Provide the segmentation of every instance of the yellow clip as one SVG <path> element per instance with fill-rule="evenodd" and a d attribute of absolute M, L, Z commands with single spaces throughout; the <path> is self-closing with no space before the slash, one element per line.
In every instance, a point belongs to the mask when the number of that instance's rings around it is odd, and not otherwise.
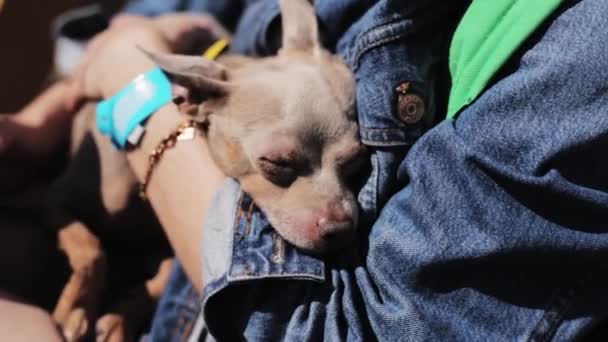
<path fill-rule="evenodd" d="M 203 53 L 202 57 L 210 60 L 214 60 L 225 50 L 229 43 L 230 42 L 226 39 L 220 39 L 214 43 Z"/>

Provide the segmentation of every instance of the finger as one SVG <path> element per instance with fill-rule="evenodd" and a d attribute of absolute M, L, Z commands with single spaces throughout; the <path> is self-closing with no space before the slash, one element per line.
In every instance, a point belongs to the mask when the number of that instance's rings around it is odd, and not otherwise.
<path fill-rule="evenodd" d="M 82 84 L 83 82 L 77 79 L 70 81 L 69 85 L 66 88 L 66 93 L 65 97 L 64 104 L 67 109 L 71 111 L 76 111 L 80 106 L 86 97 L 84 95 L 82 91 L 83 86 Z"/>
<path fill-rule="evenodd" d="M 88 97 L 94 97 L 98 94 L 91 94 L 89 90 L 86 87 L 86 82 L 88 71 L 97 51 L 102 48 L 102 44 L 107 40 L 107 35 L 102 33 L 95 38 L 90 42 L 84 55 L 67 82 L 68 84 L 66 88 L 65 102 L 64 103 L 67 108 L 72 111 L 76 111 L 86 99 Z"/>
<path fill-rule="evenodd" d="M 208 15 L 176 14 L 172 14 L 170 15 L 162 16 L 154 20 L 158 28 L 172 43 L 176 43 L 184 33 L 194 30 L 206 30 L 210 32 L 221 34 L 227 34 L 227 31 L 223 29 L 219 23 L 212 17 Z"/>
<path fill-rule="evenodd" d="M 111 34 L 110 29 L 98 34 L 89 40 L 87 44 L 86 49 L 80 60 L 78 64 L 74 69 L 71 77 L 77 77 L 82 74 L 83 74 L 86 69 L 95 55 L 103 46 L 108 39 Z"/>
<path fill-rule="evenodd" d="M 74 113 L 78 112 L 81 107 L 88 101 L 94 101 L 101 100 L 102 96 L 97 89 L 93 87 L 93 84 L 86 86 L 86 82 L 76 82 L 73 84 L 66 88 L 66 96 L 64 101 L 64 105 L 67 111 Z"/>
<path fill-rule="evenodd" d="M 33 126 L 39 126 L 56 118 L 61 117 L 66 113 L 67 109 L 65 105 L 65 92 L 68 86 L 67 82 L 59 81 L 50 86 L 46 89 L 26 106 L 26 107 L 22 109 L 18 118 L 22 120 L 18 121 Z"/>
<path fill-rule="evenodd" d="M 218 34 L 218 37 L 226 37 L 230 35 L 228 31 L 213 17 L 209 15 L 205 15 L 197 14 L 199 15 L 191 14 L 183 14 L 184 18 L 183 23 L 184 27 L 196 27 L 200 28 L 207 29 Z"/>
<path fill-rule="evenodd" d="M 67 85 L 66 85 L 64 103 L 67 109 L 73 111 L 77 109 L 79 104 L 85 96 L 84 95 L 84 79 L 91 60 L 96 49 L 97 40 L 94 39 L 88 47 L 79 63 L 75 68 L 72 74 L 66 81 Z"/>
<path fill-rule="evenodd" d="M 140 15 L 130 14 L 120 14 L 113 17 L 110 22 L 110 26 L 113 28 L 117 28 L 136 23 L 148 19 L 145 17 Z"/>
<path fill-rule="evenodd" d="M 106 342 L 116 340 L 123 341 L 125 340 L 124 327 L 124 319 L 120 315 L 114 314 L 106 314 L 97 321 L 96 326 L 96 342 Z"/>
<path fill-rule="evenodd" d="M 88 321 L 85 314 L 84 309 L 78 308 L 71 312 L 66 322 L 63 327 L 63 332 L 65 337 L 67 341 L 79 341 L 85 336 L 88 329 Z"/>
<path fill-rule="evenodd" d="M 161 33 L 170 44 L 172 51 L 187 54 L 202 52 L 200 50 L 207 46 L 219 38 L 229 38 L 229 33 L 218 23 L 210 16 L 206 15 L 174 14 L 156 19 L 156 25 Z"/>

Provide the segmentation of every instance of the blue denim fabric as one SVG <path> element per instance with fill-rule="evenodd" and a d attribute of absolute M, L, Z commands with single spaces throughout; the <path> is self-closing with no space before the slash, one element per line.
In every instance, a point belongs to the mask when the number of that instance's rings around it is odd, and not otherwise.
<path fill-rule="evenodd" d="M 304 255 L 277 236 L 264 217 L 236 183 L 228 182 L 220 193 L 204 228 L 202 318 L 211 334 L 220 340 L 358 340 L 455 341 L 571 340 L 580 336 L 606 315 L 608 275 L 604 261 L 608 251 L 608 161 L 602 154 L 608 147 L 608 42 L 608 3 L 604 0 L 567 1 L 518 55 L 514 56 L 494 83 L 455 120 L 445 121 L 427 131 L 433 115 L 443 116 L 436 66 L 450 32 L 448 22 L 461 11 L 461 3 L 434 1 L 345 1 L 317 2 L 317 11 L 329 48 L 341 55 L 356 74 L 358 115 L 362 140 L 371 150 L 371 169 L 358 196 L 363 218 L 359 243 L 334 256 L 320 259 Z M 236 33 L 238 51 L 261 55 L 273 49 L 267 26 L 274 21 L 271 1 L 262 0 L 246 9 Z M 403 81 L 413 82 L 414 90 L 426 101 L 429 119 L 410 126 L 398 120 L 396 86 Z M 247 31 L 246 19 L 265 23 Z"/>
<path fill-rule="evenodd" d="M 177 342 L 186 341 L 193 330 L 196 318 L 200 313 L 200 304 L 199 300 L 200 296 L 189 281 L 178 261 L 174 261 L 166 289 L 158 304 L 150 330 L 146 337 L 146 341 L 156 341 Z"/>

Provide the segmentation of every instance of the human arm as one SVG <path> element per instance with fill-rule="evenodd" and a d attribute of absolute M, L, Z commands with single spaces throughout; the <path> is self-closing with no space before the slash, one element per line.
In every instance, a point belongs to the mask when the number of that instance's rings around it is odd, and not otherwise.
<path fill-rule="evenodd" d="M 207 204 L 223 177 L 214 166 L 201 138 L 197 136 L 195 140 L 179 143 L 173 148 L 166 151 L 161 161 L 155 168 L 147 192 L 149 200 L 156 212 L 178 257 L 184 265 L 191 279 L 200 281 L 200 227 Z M 138 75 L 155 66 L 139 47 L 156 52 L 172 52 L 173 47 L 162 32 L 164 25 L 158 26 L 157 20 L 142 19 L 108 33 L 92 48 L 91 57 L 76 76 L 74 91 L 89 98 L 108 98 L 117 92 Z M 150 153 L 162 139 L 187 118 L 179 113 L 176 106 L 171 103 L 158 110 L 146 123 L 146 133 L 139 146 L 129 151 L 127 156 L 136 175 L 142 180 L 149 166 L 148 161 Z M 130 63 L 121 63 L 127 59 Z"/>
<path fill-rule="evenodd" d="M 200 263 L 202 234 L 201 226 L 204 222 L 205 215 L 214 196 L 224 179 L 223 175 L 215 165 L 202 138 L 198 135 L 194 140 L 177 143 L 174 147 L 166 151 L 154 171 L 146 193 L 153 208 L 178 258 L 182 264 L 188 276 L 199 291 L 203 288 Z M 146 134 L 138 148 L 127 153 L 128 160 L 137 177 L 142 182 L 149 167 L 148 160 L 150 153 L 167 134 L 185 120 L 173 104 L 162 108 L 149 119 L 146 125 Z"/>

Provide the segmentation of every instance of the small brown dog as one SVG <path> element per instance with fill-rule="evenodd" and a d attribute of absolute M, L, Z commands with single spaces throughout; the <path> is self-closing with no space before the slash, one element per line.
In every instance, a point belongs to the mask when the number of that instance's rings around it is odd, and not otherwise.
<path fill-rule="evenodd" d="M 196 118 L 209 127 L 206 133 L 209 148 L 216 163 L 225 174 L 239 181 L 244 191 L 249 193 L 281 236 L 296 246 L 311 252 L 321 253 L 347 243 L 353 235 L 357 220 L 357 203 L 352 191 L 347 185 L 348 177 L 359 171 L 367 155 L 359 139 L 354 109 L 354 77 L 341 59 L 320 47 L 316 18 L 311 4 L 304 0 L 284 0 L 280 2 L 283 19 L 283 45 L 277 56 L 259 59 L 226 55 L 216 62 L 194 57 L 147 53 L 170 77 L 183 112 Z"/>
<path fill-rule="evenodd" d="M 320 46 L 316 19 L 312 5 L 307 0 L 281 0 L 280 4 L 283 21 L 283 46 L 277 56 L 258 59 L 227 55 L 215 62 L 192 56 L 148 54 L 170 77 L 181 110 L 206 126 L 205 136 L 214 160 L 225 175 L 237 179 L 245 192 L 249 193 L 281 236 L 298 247 L 314 253 L 323 253 L 344 245 L 351 240 L 356 226 L 358 209 L 354 195 L 347 185 L 349 177 L 357 172 L 365 159 L 365 152 L 359 140 L 354 108 L 354 78 L 343 62 Z M 68 336 L 76 339 L 86 334 L 89 322 L 94 322 L 99 310 L 99 300 L 105 283 L 106 257 L 98 238 L 117 231 L 141 234 L 156 230 L 148 227 L 159 227 L 150 208 L 136 198 L 136 180 L 129 168 L 126 159 L 94 128 L 92 113 L 78 116 L 74 124 L 73 159 L 66 173 L 56 184 L 53 199 L 52 220 L 58 225 L 60 246 L 67 254 L 73 273 L 63 292 L 54 314 Z M 151 291 L 159 294 L 166 276 L 161 273 L 154 279 Z M 138 241 L 150 241 L 146 236 L 138 235 Z M 133 223 L 146 229 L 135 230 Z"/>

